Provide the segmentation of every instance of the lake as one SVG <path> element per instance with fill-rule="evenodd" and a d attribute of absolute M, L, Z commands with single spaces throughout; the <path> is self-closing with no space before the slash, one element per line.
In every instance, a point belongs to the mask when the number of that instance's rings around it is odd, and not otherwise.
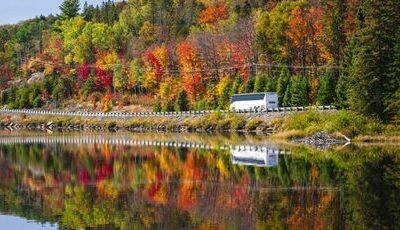
<path fill-rule="evenodd" d="M 400 148 L 393 146 L 340 146 L 334 149 L 321 151 L 306 147 L 275 143 L 263 136 L 174 134 L 160 133 L 62 133 L 10 132 L 0 131 L 0 228 L 11 229 L 289 229 L 392 229 L 400 227 Z"/>

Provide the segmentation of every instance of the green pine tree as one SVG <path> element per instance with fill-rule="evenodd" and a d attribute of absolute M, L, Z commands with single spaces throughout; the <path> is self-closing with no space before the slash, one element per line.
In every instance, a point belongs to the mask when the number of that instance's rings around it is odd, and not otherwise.
<path fill-rule="evenodd" d="M 400 1 L 396 0 L 379 1 L 369 0 L 362 1 L 362 3 L 358 19 L 358 24 L 353 39 L 357 41 L 357 45 L 354 50 L 353 57 L 349 71 L 349 103 L 352 110 L 365 114 L 377 116 L 385 120 L 390 119 L 390 111 L 385 108 L 385 95 L 391 94 L 393 89 L 390 85 L 390 76 L 389 71 L 393 57 L 396 36 L 400 23 L 400 14 L 398 13 L 400 9 Z"/>
<path fill-rule="evenodd" d="M 286 94 L 288 86 L 289 86 L 290 78 L 290 74 L 288 68 L 284 68 L 282 69 L 277 81 L 277 92 L 280 106 L 284 106 L 284 98 Z M 285 105 L 288 106 L 290 105 Z"/>
<path fill-rule="evenodd" d="M 332 69 L 328 69 L 325 74 L 321 77 L 319 84 L 318 94 L 317 96 L 317 100 L 320 105 L 331 105 L 334 101 L 335 97 L 335 84 L 336 86 L 335 77 L 335 73 Z"/>
<path fill-rule="evenodd" d="M 357 46 L 356 41 L 355 39 L 352 39 L 349 45 L 346 47 L 344 55 L 345 55 L 343 63 L 343 68 L 342 70 L 335 89 L 336 93 L 336 100 L 335 105 L 339 108 L 348 108 L 349 106 L 348 98 L 349 90 L 349 74 L 355 48 Z"/>
<path fill-rule="evenodd" d="M 335 106 L 337 106 L 339 108 L 345 109 L 349 107 L 348 100 L 348 75 L 346 75 L 342 74 L 339 78 L 335 91 L 336 91 L 336 95 Z"/>
<path fill-rule="evenodd" d="M 162 111 L 166 112 L 173 111 L 174 109 L 174 102 L 171 100 L 167 100 L 162 109 Z"/>
<path fill-rule="evenodd" d="M 385 96 L 384 100 L 386 108 L 386 112 L 388 113 L 389 119 L 398 122 L 400 121 L 400 28 L 397 33 L 395 47 L 394 45 L 394 50 L 393 59 L 388 70 L 389 74 L 388 75 L 389 79 L 388 84 L 388 91 Z"/>
<path fill-rule="evenodd" d="M 326 49 L 332 56 L 332 61 L 335 66 L 340 66 L 342 62 L 343 58 L 343 51 L 346 44 L 346 40 L 345 27 L 347 6 L 346 1 L 340 0 L 326 0 L 320 2 L 326 6 L 330 10 L 325 11 L 322 17 L 322 36 L 320 39 L 322 43 Z"/>
<path fill-rule="evenodd" d="M 267 80 L 267 76 L 264 74 L 260 74 L 256 76 L 254 86 L 254 93 L 260 92 L 264 92 Z"/>
<path fill-rule="evenodd" d="M 240 76 L 236 76 L 236 77 L 233 84 L 232 89 L 231 95 L 232 94 L 238 94 L 240 89 L 240 85 L 241 86 L 243 82 Z"/>
<path fill-rule="evenodd" d="M 187 94 L 185 90 L 181 90 L 178 94 L 175 104 L 175 111 L 188 111 L 188 103 L 189 103 L 187 98 Z"/>
<path fill-rule="evenodd" d="M 288 83 L 288 84 L 285 91 L 282 101 L 283 102 L 280 102 L 282 106 L 287 107 L 292 106 L 291 103 L 291 93 L 290 88 L 291 90 L 290 83 Z"/>
<path fill-rule="evenodd" d="M 270 76 L 266 78 L 266 82 L 264 91 L 267 92 L 276 92 L 277 90 L 277 79 L 274 77 L 270 77 Z"/>
<path fill-rule="evenodd" d="M 224 88 L 222 95 L 221 94 L 218 103 L 218 108 L 221 109 L 225 109 L 229 106 L 231 97 L 231 83 L 228 83 Z"/>
<path fill-rule="evenodd" d="M 294 76 L 291 78 L 290 89 L 290 93 L 291 95 L 290 100 L 291 106 L 304 106 L 308 105 L 309 102 L 308 97 L 308 82 L 306 77 L 302 76 Z"/>
<path fill-rule="evenodd" d="M 162 111 L 162 107 L 160 98 L 157 98 L 155 102 L 153 108 L 154 106 L 153 110 L 156 112 L 160 112 Z"/>
<path fill-rule="evenodd" d="M 79 0 L 64 0 L 64 1 L 60 7 L 59 7 L 61 11 L 60 18 L 64 19 L 68 19 L 76 16 L 79 14 L 80 6 Z"/>
<path fill-rule="evenodd" d="M 246 85 L 246 93 L 252 93 L 254 90 L 255 78 L 251 77 L 247 80 Z"/>

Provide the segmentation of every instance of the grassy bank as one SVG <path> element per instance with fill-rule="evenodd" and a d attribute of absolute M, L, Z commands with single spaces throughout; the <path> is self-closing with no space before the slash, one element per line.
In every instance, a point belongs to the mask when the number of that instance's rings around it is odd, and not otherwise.
<path fill-rule="evenodd" d="M 90 129 L 104 130 L 111 129 L 123 129 L 133 131 L 160 131 L 183 132 L 250 132 L 269 133 L 274 132 L 273 138 L 277 139 L 288 140 L 295 138 L 308 136 L 320 131 L 325 131 L 337 137 L 345 136 L 350 138 L 354 141 L 365 142 L 400 141 L 400 132 L 398 126 L 385 124 L 377 119 L 366 117 L 349 111 L 323 112 L 311 111 L 285 115 L 281 118 L 273 118 L 269 117 L 232 114 L 222 114 L 217 112 L 197 117 L 152 117 L 125 119 L 107 118 L 60 117 L 56 116 L 18 116 L 8 117 L 4 116 L 0 117 L 1 124 L 7 124 L 11 122 L 20 125 L 22 128 L 27 127 L 33 128 L 40 127 L 51 122 L 51 127 L 55 129 L 66 129 L 70 128 L 83 130 Z"/>
<path fill-rule="evenodd" d="M 225 132 L 265 132 L 271 129 L 271 122 L 264 119 L 238 115 L 236 114 L 223 114 L 216 112 L 211 114 L 195 117 L 151 117 L 124 119 L 110 118 L 94 118 L 72 117 L 46 116 L 26 116 L 0 117 L 1 124 L 5 125 L 11 122 L 20 126 L 33 128 L 38 127 L 51 123 L 51 127 L 58 129 L 64 129 L 70 127 L 75 127 L 78 129 L 126 129 L 134 131 L 163 131 L 196 132 L 212 132 L 216 131 Z"/>
<path fill-rule="evenodd" d="M 329 113 L 323 113 L 311 111 L 303 113 L 295 114 L 291 116 L 274 120 L 273 124 L 276 129 L 276 133 L 274 134 L 274 138 L 286 139 L 290 139 L 307 136 L 320 131 L 326 131 L 333 135 L 340 137 L 340 136 L 344 135 L 356 141 L 371 141 L 375 139 L 377 141 L 396 140 L 400 140 L 400 134 L 399 127 L 395 125 L 387 124 L 382 123 L 380 120 L 373 118 L 360 115 L 350 111 L 340 111 Z"/>

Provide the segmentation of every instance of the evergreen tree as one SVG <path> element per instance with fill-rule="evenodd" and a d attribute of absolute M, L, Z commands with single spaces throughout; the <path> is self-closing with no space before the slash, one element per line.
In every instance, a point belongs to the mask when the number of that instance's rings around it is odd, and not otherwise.
<path fill-rule="evenodd" d="M 24 87 L 23 87 L 19 89 L 18 88 L 16 99 L 15 105 L 19 108 L 30 108 L 31 106 L 29 102 L 29 92 L 28 88 Z"/>
<path fill-rule="evenodd" d="M 157 98 L 154 104 L 154 106 L 153 110 L 156 112 L 160 112 L 162 111 L 162 107 L 160 98 Z"/>
<path fill-rule="evenodd" d="M 246 87 L 246 93 L 252 93 L 254 91 L 254 87 L 255 79 L 252 77 L 251 77 L 247 80 Z"/>
<path fill-rule="evenodd" d="M 187 94 L 185 90 L 181 90 L 178 94 L 175 104 L 175 111 L 188 111 L 188 103 L 189 103 L 187 98 Z"/>
<path fill-rule="evenodd" d="M 287 107 L 292 106 L 291 103 L 291 90 L 290 83 L 289 83 L 286 88 L 283 99 L 281 103 L 282 103 L 282 106 Z"/>
<path fill-rule="evenodd" d="M 173 111 L 174 109 L 174 104 L 172 100 L 167 100 L 162 109 L 162 111 L 166 112 Z"/>
<path fill-rule="evenodd" d="M 94 77 L 89 77 L 85 82 L 82 87 L 81 92 L 84 97 L 87 98 L 95 89 L 96 84 L 95 79 Z"/>
<path fill-rule="evenodd" d="M 330 105 L 334 102 L 335 96 L 335 73 L 332 69 L 328 69 L 326 73 L 324 74 L 320 80 L 317 99 L 319 104 L 324 105 Z"/>
<path fill-rule="evenodd" d="M 36 98 L 40 96 L 40 88 L 38 84 L 35 84 L 31 85 L 30 89 L 29 100 L 29 104 L 33 105 Z"/>
<path fill-rule="evenodd" d="M 279 105 L 282 106 L 284 105 L 284 99 L 288 86 L 289 86 L 290 76 L 288 68 L 284 68 L 282 69 L 277 81 L 277 92 L 279 101 Z M 288 106 L 290 105 L 285 105 Z"/>
<path fill-rule="evenodd" d="M 88 5 L 88 4 L 86 1 L 84 4 L 82 15 L 86 21 L 92 21 L 94 19 L 95 15 L 94 16 L 95 12 L 95 7 L 92 5 Z"/>
<path fill-rule="evenodd" d="M 59 7 L 61 11 L 60 18 L 64 19 L 68 19 L 77 16 L 79 13 L 80 7 L 79 0 L 64 0 L 64 1 L 60 7 Z"/>
<path fill-rule="evenodd" d="M 229 106 L 231 95 L 231 83 L 227 83 L 224 88 L 222 94 L 223 95 L 220 95 L 218 106 L 219 109 L 225 109 Z"/>
<path fill-rule="evenodd" d="M 354 49 L 357 45 L 355 39 L 352 39 L 350 43 L 346 48 L 344 55 L 345 55 L 343 63 L 343 68 L 342 70 L 336 86 L 336 101 L 335 105 L 340 108 L 348 108 L 349 106 L 348 98 L 349 90 L 349 74 L 352 61 L 353 57 Z"/>
<path fill-rule="evenodd" d="M 336 85 L 336 90 L 335 88 L 336 93 L 336 97 L 335 104 L 338 108 L 340 108 L 344 109 L 349 107 L 348 100 L 348 81 L 349 83 L 348 75 L 344 75 L 342 74 L 339 79 Z"/>
<path fill-rule="evenodd" d="M 308 97 L 308 82 L 306 77 L 302 76 L 293 76 L 291 80 L 290 87 L 290 100 L 291 106 L 304 106 L 308 105 L 309 102 Z"/>
<path fill-rule="evenodd" d="M 267 78 L 265 74 L 260 74 L 256 76 L 254 86 L 254 93 L 260 92 L 264 92 L 267 80 Z"/>
<path fill-rule="evenodd" d="M 41 97 L 39 96 L 37 96 L 33 102 L 32 105 L 33 107 L 38 108 L 42 106 L 43 105 L 43 101 Z"/>
<path fill-rule="evenodd" d="M 17 90 L 18 90 L 16 86 L 12 85 L 7 94 L 7 104 L 11 105 L 15 104 L 17 94 Z"/>
<path fill-rule="evenodd" d="M 266 80 L 265 88 L 264 91 L 267 92 L 276 92 L 277 90 L 277 81 L 275 77 L 267 77 Z"/>
<path fill-rule="evenodd" d="M 388 91 L 385 96 L 385 101 L 386 111 L 390 119 L 399 122 L 400 120 L 400 28 L 397 33 L 394 49 L 393 59 L 388 70 L 388 75 L 389 79 L 388 83 Z"/>
<path fill-rule="evenodd" d="M 239 92 L 240 87 L 242 84 L 243 83 L 241 77 L 239 76 L 238 75 L 235 79 L 234 84 L 233 82 L 232 90 L 231 94 L 238 94 Z"/>
<path fill-rule="evenodd" d="M 385 95 L 391 94 L 390 77 L 388 71 L 393 57 L 396 34 L 400 24 L 400 13 L 400 1 L 396 0 L 379 1 L 369 0 L 364 0 L 361 7 L 358 24 L 354 38 L 358 43 L 355 48 L 349 74 L 349 102 L 352 109 L 363 114 L 374 115 L 378 116 L 383 119 L 388 120 L 390 116 L 390 112 L 384 108 L 385 100 Z"/>
<path fill-rule="evenodd" d="M 341 65 L 343 58 L 343 51 L 346 44 L 345 28 L 346 12 L 347 8 L 346 1 L 340 0 L 323 0 L 324 7 L 328 9 L 322 17 L 322 28 L 323 34 L 321 39 L 323 44 L 327 51 L 331 54 L 333 63 L 336 67 L 337 66 Z"/>

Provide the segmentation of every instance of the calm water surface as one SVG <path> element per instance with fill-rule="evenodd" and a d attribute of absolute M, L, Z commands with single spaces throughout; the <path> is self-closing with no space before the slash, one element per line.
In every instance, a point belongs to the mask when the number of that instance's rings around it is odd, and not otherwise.
<path fill-rule="evenodd" d="M 103 134 L 95 133 L 77 134 L 71 133 L 63 134 L 0 132 L 0 228 L 11 229 L 396 229 L 400 227 L 400 149 L 393 147 L 362 147 L 348 146 L 326 151 L 319 151 L 303 147 L 289 147 L 270 142 L 261 137 L 243 136 L 148 134 Z"/>

